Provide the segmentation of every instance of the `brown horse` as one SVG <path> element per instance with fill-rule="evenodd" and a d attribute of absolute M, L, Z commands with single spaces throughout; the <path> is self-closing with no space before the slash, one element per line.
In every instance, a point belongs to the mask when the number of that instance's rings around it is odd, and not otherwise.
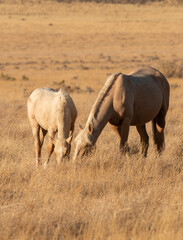
<path fill-rule="evenodd" d="M 120 149 L 122 153 L 130 152 L 129 150 L 127 142 L 130 124 L 136 126 L 137 130 L 140 135 L 142 147 L 142 153 L 146 158 L 149 144 L 149 138 L 147 133 L 145 124 L 150 121 L 152 121 L 153 136 L 155 144 L 159 153 L 164 149 L 164 138 L 165 118 L 169 105 L 169 84 L 165 77 L 156 69 L 149 67 L 145 67 L 133 72 L 129 75 L 125 75 L 121 73 L 115 74 L 110 76 L 101 90 L 92 108 L 88 119 L 84 129 L 81 130 L 75 140 L 76 146 L 74 156 L 74 161 L 77 156 L 83 156 L 89 152 L 96 142 L 101 132 L 107 123 L 109 122 L 112 128 L 120 139 Z"/>
<path fill-rule="evenodd" d="M 57 93 L 55 90 L 48 88 L 38 88 L 32 92 L 28 100 L 27 104 L 28 112 L 28 116 L 31 124 L 33 136 L 35 141 L 36 159 L 36 163 L 37 167 L 40 164 L 41 150 L 46 133 L 48 132 L 49 141 L 48 146 L 48 157 L 45 166 L 47 165 L 52 154 L 55 149 L 58 164 L 65 156 L 69 157 L 71 146 L 71 142 L 73 134 L 74 129 L 74 125 L 77 115 L 77 111 L 74 103 L 71 98 L 67 93 L 62 91 L 61 88 Z M 56 133 L 58 133 L 56 140 L 55 137 Z"/>

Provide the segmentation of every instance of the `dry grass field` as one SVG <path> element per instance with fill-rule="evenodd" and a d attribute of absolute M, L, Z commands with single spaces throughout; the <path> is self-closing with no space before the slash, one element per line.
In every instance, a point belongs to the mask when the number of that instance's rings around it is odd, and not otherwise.
<path fill-rule="evenodd" d="M 140 239 L 148 240 L 183 239 L 183 94 L 183 5 L 157 3 L 142 5 L 116 4 L 76 3 L 69 4 L 52 2 L 28 3 L 21 1 L 7 3 L 0 3 L 0 239 L 7 240 L 53 239 L 57 240 L 66 239 L 115 239 L 135 240 Z M 168 78 L 171 88 L 170 108 L 167 117 L 167 123 L 165 132 L 166 148 L 162 156 L 158 157 L 155 152 L 152 139 L 151 124 L 147 124 L 150 141 L 149 153 L 146 160 L 140 156 L 140 141 L 138 133 L 134 127 L 130 128 L 129 144 L 131 149 L 131 158 L 127 159 L 118 153 L 119 141 L 108 125 L 105 127 L 97 142 L 97 149 L 93 156 L 74 162 L 64 162 L 58 167 L 54 154 L 47 169 L 35 167 L 35 155 L 31 130 L 27 117 L 26 102 L 31 91 L 38 87 L 48 86 L 54 88 L 64 87 L 68 90 L 78 109 L 78 114 L 74 136 L 78 133 L 78 123 L 84 125 L 91 108 L 99 91 L 105 82 L 108 73 L 122 72 L 127 73 L 143 64 L 158 68 Z M 43 150 L 42 161 L 44 161 L 46 148 L 46 141 Z M 71 155 L 75 146 L 73 141 Z"/>

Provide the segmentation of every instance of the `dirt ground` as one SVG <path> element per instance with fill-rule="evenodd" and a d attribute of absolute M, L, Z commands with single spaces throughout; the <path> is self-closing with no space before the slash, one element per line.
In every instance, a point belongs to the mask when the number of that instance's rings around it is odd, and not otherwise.
<path fill-rule="evenodd" d="M 4 239 L 182 239 L 183 229 L 182 211 L 183 158 L 182 138 L 183 132 L 182 124 L 183 58 L 183 5 L 156 3 L 143 5 L 117 4 L 75 3 L 70 4 L 53 2 L 37 3 L 0 3 L 0 117 L 1 121 L 0 142 L 0 236 Z M 118 140 L 107 125 L 97 143 L 97 152 L 89 158 L 74 164 L 70 162 L 57 167 L 54 155 L 47 170 L 35 170 L 35 157 L 32 134 L 27 117 L 26 103 L 29 95 L 35 88 L 42 87 L 63 88 L 70 93 L 76 105 L 78 112 L 74 136 L 78 133 L 78 123 L 84 125 L 92 106 L 99 91 L 104 84 L 108 74 L 119 72 L 127 74 L 142 65 L 148 65 L 159 69 L 168 79 L 171 89 L 170 107 L 167 117 L 167 126 L 165 131 L 166 143 L 166 149 L 164 154 L 158 158 L 154 151 L 152 140 L 151 126 L 147 125 L 150 138 L 150 146 L 148 158 L 144 160 L 139 155 L 139 137 L 133 126 L 130 131 L 129 142 L 132 153 L 132 160 L 122 159 L 118 154 Z"/>

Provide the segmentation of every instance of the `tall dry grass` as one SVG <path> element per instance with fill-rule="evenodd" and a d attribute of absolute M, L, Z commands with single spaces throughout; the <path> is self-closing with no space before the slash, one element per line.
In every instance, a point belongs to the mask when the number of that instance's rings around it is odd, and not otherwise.
<path fill-rule="evenodd" d="M 5 239 L 181 239 L 183 232 L 183 219 L 182 215 L 183 207 L 183 192 L 182 188 L 183 174 L 182 121 L 181 100 L 182 84 L 175 88 L 171 88 L 171 102 L 167 120 L 167 126 L 165 131 L 166 141 L 166 149 L 162 156 L 158 157 L 154 150 L 150 124 L 148 124 L 148 131 L 151 138 L 149 153 L 147 159 L 141 158 L 139 137 L 134 127 L 131 127 L 129 141 L 132 155 L 130 159 L 121 156 L 118 152 L 118 141 L 107 125 L 98 140 L 96 152 L 90 157 L 76 161 L 63 162 L 59 167 L 56 163 L 54 155 L 47 170 L 42 167 L 36 170 L 35 165 L 32 135 L 26 115 L 26 102 L 10 102 L 11 107 L 7 110 L 7 105 L 1 106 L 1 112 L 6 120 L 1 131 L 0 194 L 1 207 L 0 222 L 0 235 Z M 79 117 L 78 121 L 85 122 L 96 93 L 79 95 L 72 95 L 79 109 Z M 84 99 L 88 98 L 89 102 L 86 107 Z M 45 147 L 43 153 L 43 162 L 45 155 Z M 77 125 L 75 135 L 78 130 Z"/>
<path fill-rule="evenodd" d="M 183 233 L 183 170 L 183 158 L 182 97 L 183 85 L 181 75 L 176 75 L 183 68 L 178 68 L 177 62 L 182 60 L 182 8 L 159 4 L 144 6 L 135 5 L 93 4 L 61 4 L 57 3 L 47 4 L 34 4 L 21 2 L 23 4 L 0 4 L 0 27 L 1 31 L 0 44 L 1 48 L 0 65 L 0 239 L 6 240 L 55 239 L 144 239 L 181 240 Z M 67 161 L 58 166 L 53 155 L 47 169 L 35 168 L 35 155 L 31 130 L 27 117 L 26 104 L 28 96 L 33 89 L 44 86 L 57 87 L 65 79 L 65 84 L 74 87 L 80 86 L 83 91 L 70 93 L 78 109 L 78 116 L 74 136 L 78 133 L 78 123 L 84 125 L 99 90 L 104 84 L 107 73 L 120 71 L 127 73 L 142 64 L 147 64 L 159 68 L 165 75 L 169 72 L 172 78 L 168 79 L 171 87 L 170 107 L 167 116 L 167 125 L 165 131 L 166 148 L 161 157 L 157 156 L 153 146 L 151 124 L 146 126 L 151 140 L 147 159 L 142 158 L 140 154 L 140 141 L 138 133 L 133 126 L 130 130 L 129 143 L 131 150 L 131 159 L 121 157 L 118 151 L 119 141 L 110 128 L 106 126 L 98 140 L 96 152 L 92 156 L 75 162 Z M 47 139 L 43 148 L 42 162 L 45 160 Z M 96 91 L 91 93 L 83 90 L 88 85 Z M 171 59 L 177 59 L 174 66 Z M 74 149 L 73 142 L 71 155 Z"/>

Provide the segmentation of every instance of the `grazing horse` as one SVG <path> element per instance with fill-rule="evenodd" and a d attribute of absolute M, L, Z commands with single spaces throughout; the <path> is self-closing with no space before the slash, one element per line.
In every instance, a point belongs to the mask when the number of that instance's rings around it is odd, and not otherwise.
<path fill-rule="evenodd" d="M 69 95 L 61 90 L 61 89 L 57 92 L 50 88 L 38 88 L 32 92 L 27 102 L 28 116 L 32 129 L 33 136 L 35 141 L 36 161 L 36 166 L 40 165 L 41 149 L 44 141 L 44 137 L 48 131 L 48 138 L 49 136 L 48 145 L 48 157 L 45 166 L 49 163 L 49 160 L 54 150 L 59 164 L 64 157 L 69 157 L 70 152 L 71 148 L 71 143 L 74 129 L 74 125 L 77 115 L 77 111 L 73 101 Z M 55 138 L 57 131 L 58 132 L 56 140 Z"/>
<path fill-rule="evenodd" d="M 133 72 L 131 74 L 127 75 L 120 73 L 115 74 L 110 76 L 101 90 L 92 108 L 85 126 L 79 133 L 75 140 L 76 146 L 73 159 L 75 160 L 77 156 L 82 156 L 87 154 L 92 149 L 105 125 L 109 122 L 112 128 L 120 139 L 120 149 L 122 153 L 130 152 L 129 151 L 127 142 L 130 124 L 131 125 L 136 127 L 141 139 L 142 149 L 142 153 L 146 158 L 149 144 L 149 138 L 147 133 L 145 124 L 152 120 L 153 139 L 159 153 L 164 149 L 164 138 L 165 118 L 169 105 L 169 84 L 165 77 L 156 69 L 149 67 L 144 67 Z"/>

